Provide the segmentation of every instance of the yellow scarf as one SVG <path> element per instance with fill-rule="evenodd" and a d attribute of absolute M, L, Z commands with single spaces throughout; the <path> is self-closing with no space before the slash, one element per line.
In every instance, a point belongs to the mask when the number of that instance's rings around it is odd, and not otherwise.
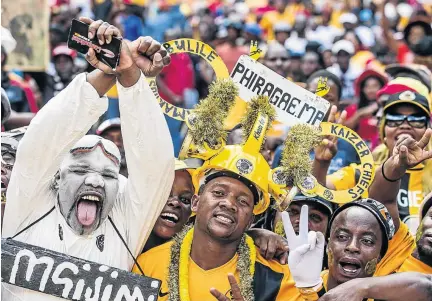
<path fill-rule="evenodd" d="M 389 247 L 387 252 L 378 264 L 374 276 L 385 276 L 395 272 L 412 253 L 416 247 L 414 238 L 409 232 L 408 226 L 401 222 L 398 230 L 395 235 L 389 243 Z"/>

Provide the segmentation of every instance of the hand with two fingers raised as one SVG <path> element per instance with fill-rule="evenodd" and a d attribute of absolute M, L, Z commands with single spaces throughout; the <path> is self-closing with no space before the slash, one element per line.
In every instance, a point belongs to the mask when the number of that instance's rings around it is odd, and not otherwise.
<path fill-rule="evenodd" d="M 322 283 L 321 275 L 324 252 L 325 239 L 323 233 L 312 231 L 308 232 L 308 206 L 304 204 L 301 208 L 299 230 L 299 235 L 296 235 L 289 216 L 287 212 L 282 212 L 282 218 L 289 248 L 288 265 L 296 284 L 296 287 L 301 288 L 309 288 L 314 287 Z"/>
<path fill-rule="evenodd" d="M 418 142 L 409 135 L 401 135 L 393 149 L 392 156 L 384 163 L 385 173 L 388 179 L 395 180 L 401 178 L 406 172 L 406 170 L 414 167 L 424 161 L 432 158 L 432 150 L 427 150 L 427 147 L 431 140 L 432 134 L 432 129 L 427 129 L 422 138 Z"/>
<path fill-rule="evenodd" d="M 210 293 L 219 301 L 244 301 L 244 299 L 241 293 L 240 288 L 233 274 L 228 274 L 228 280 L 230 284 L 231 288 L 232 297 L 231 299 L 227 297 L 219 291 L 217 289 L 213 288 L 210 289 Z"/>

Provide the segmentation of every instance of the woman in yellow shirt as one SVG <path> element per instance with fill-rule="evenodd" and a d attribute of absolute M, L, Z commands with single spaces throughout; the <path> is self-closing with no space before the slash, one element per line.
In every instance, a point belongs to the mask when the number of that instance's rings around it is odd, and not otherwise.
<path fill-rule="evenodd" d="M 405 91 L 390 96 L 388 101 L 384 104 L 384 115 L 380 123 L 380 135 L 382 140 L 385 144 L 379 152 L 381 155 L 374 156 L 378 166 L 387 160 L 393 152 L 397 141 L 405 136 L 409 136 L 419 141 L 426 131 L 430 126 L 430 119 L 431 109 L 428 101 L 425 97 L 418 93 L 409 91 Z M 405 173 L 400 176 L 401 184 L 397 191 L 396 199 L 398 204 L 400 217 L 404 223 L 408 224 L 412 233 L 415 233 L 419 223 L 418 216 L 418 212 L 421 201 L 426 194 L 432 191 L 432 182 L 430 179 L 432 171 L 432 160 L 427 160 L 417 165 L 413 165 L 405 169 Z M 328 188 L 340 190 L 352 188 L 356 183 L 359 172 L 359 165 L 353 164 L 340 170 L 324 179 L 319 179 L 320 182 L 325 183 Z M 325 169 L 327 162 L 319 162 L 316 159 L 314 163 Z"/>

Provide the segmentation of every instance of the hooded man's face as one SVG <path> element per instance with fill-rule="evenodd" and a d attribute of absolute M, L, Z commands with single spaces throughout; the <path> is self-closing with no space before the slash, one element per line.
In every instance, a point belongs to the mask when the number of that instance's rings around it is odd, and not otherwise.
<path fill-rule="evenodd" d="M 113 208 L 118 193 L 119 185 L 119 162 L 114 158 L 119 157 L 118 150 L 111 142 L 104 140 L 104 143 L 100 142 L 96 144 L 93 148 L 87 149 L 78 148 L 67 156 L 63 161 L 60 170 L 56 177 L 56 184 L 58 188 L 58 201 L 61 212 L 67 223 L 77 235 L 88 235 L 97 229 L 104 221 Z M 111 156 L 113 152 L 116 156 Z"/>
<path fill-rule="evenodd" d="M 380 261 L 381 257 L 380 255 L 383 242 L 383 233 L 377 219 L 367 210 L 363 208 L 354 206 L 348 208 L 339 214 L 334 220 L 331 229 L 328 245 L 329 270 L 332 278 L 339 284 L 341 284 L 352 279 L 358 278 L 371 277 L 375 270 L 376 263 Z"/>
<path fill-rule="evenodd" d="M 423 27 L 421 26 L 413 26 L 410 31 L 408 37 L 408 41 L 410 45 L 414 45 L 418 43 L 423 39 L 425 35 L 425 31 Z"/>

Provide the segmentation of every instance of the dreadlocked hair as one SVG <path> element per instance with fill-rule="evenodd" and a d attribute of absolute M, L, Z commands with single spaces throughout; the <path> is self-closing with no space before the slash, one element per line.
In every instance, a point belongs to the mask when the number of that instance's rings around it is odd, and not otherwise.
<path fill-rule="evenodd" d="M 255 122 L 257 118 L 260 113 L 268 117 L 268 124 L 265 130 L 265 138 L 268 131 L 271 127 L 272 122 L 274 121 L 276 116 L 276 112 L 273 106 L 269 102 L 268 96 L 256 96 L 251 99 L 247 106 L 246 112 L 244 116 L 241 121 L 241 123 L 243 130 L 243 143 L 245 143 L 252 131 Z M 264 146 L 264 140 L 262 144 Z"/>
<path fill-rule="evenodd" d="M 316 128 L 306 124 L 299 124 L 292 127 L 289 132 L 285 142 L 282 154 L 281 166 L 287 180 L 287 186 L 293 186 L 297 180 L 300 180 L 307 176 L 311 173 L 312 167 L 310 156 L 310 151 L 321 142 L 319 134 L 319 130 Z"/>
<path fill-rule="evenodd" d="M 192 125 L 190 131 L 193 140 L 196 145 L 203 146 L 205 141 L 211 145 L 216 145 L 220 139 L 226 140 L 227 133 L 224 129 L 224 122 L 229 112 L 233 105 L 238 94 L 238 89 L 230 78 L 226 79 L 219 79 L 212 83 L 209 89 L 209 95 L 196 106 L 192 120 Z"/>

